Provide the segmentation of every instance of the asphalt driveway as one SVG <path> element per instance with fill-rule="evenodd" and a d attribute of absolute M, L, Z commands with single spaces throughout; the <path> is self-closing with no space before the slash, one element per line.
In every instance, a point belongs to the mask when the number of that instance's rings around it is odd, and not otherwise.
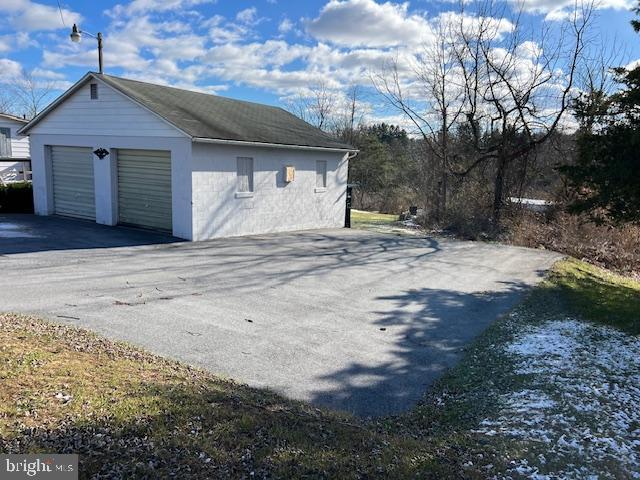
<path fill-rule="evenodd" d="M 59 218 L 0 214 L 0 310 L 33 313 L 56 321 L 87 327 L 112 338 L 125 340 L 257 387 L 266 387 L 293 398 L 362 415 L 381 415 L 400 412 L 413 406 L 436 378 L 459 358 L 462 348 L 502 313 L 508 310 L 559 256 L 548 252 L 513 247 L 430 238 L 403 237 L 343 229 L 267 235 L 189 243 L 158 234 Z"/>

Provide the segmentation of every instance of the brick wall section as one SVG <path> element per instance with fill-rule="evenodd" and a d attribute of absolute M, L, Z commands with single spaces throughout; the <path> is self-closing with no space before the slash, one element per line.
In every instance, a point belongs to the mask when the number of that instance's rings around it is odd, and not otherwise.
<path fill-rule="evenodd" d="M 348 163 L 345 153 L 333 152 L 293 150 L 258 147 L 244 147 L 194 143 L 192 153 L 193 240 L 201 240 L 212 238 L 310 229 L 343 227 L 344 223 L 345 199 Z M 254 158 L 254 195 L 248 198 L 237 198 L 236 160 L 238 156 Z M 327 160 L 327 187 L 325 192 L 316 192 L 316 160 Z M 284 182 L 284 168 L 287 164 L 295 167 L 295 180 L 288 184 Z"/>

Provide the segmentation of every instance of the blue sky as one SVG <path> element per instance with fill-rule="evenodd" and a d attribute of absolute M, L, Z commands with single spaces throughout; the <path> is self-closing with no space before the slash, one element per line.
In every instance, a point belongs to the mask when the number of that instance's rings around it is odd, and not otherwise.
<path fill-rule="evenodd" d="M 112 1 L 60 0 L 62 19 L 56 1 L 0 0 L 0 83 L 9 81 L 23 70 L 30 71 L 35 77 L 64 89 L 89 70 L 97 70 L 95 40 L 85 37 L 79 45 L 71 43 L 68 35 L 72 23 L 77 22 L 81 29 L 94 33 L 101 31 L 105 39 L 105 73 L 216 93 L 232 97 L 280 105 L 293 96 L 303 94 L 311 86 L 320 82 L 339 93 L 352 83 L 370 86 L 369 76 L 392 55 L 427 41 L 424 37 L 425 26 L 443 13 L 459 8 L 454 0 L 431 1 L 415 0 L 404 3 L 384 2 L 372 0 L 293 1 L 279 0 L 150 0 Z M 600 0 L 595 38 L 609 42 L 615 40 L 628 52 L 628 61 L 640 59 L 640 41 L 629 26 L 631 0 Z M 497 2 L 501 15 L 510 16 L 522 4 L 526 26 L 532 31 L 561 21 L 574 0 L 526 0 L 516 3 L 505 0 Z M 382 116 L 377 109 L 378 101 L 371 98 L 370 116 Z"/>

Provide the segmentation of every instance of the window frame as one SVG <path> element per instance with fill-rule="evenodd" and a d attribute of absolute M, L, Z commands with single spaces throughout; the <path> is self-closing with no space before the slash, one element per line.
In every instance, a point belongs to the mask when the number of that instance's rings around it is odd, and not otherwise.
<path fill-rule="evenodd" d="M 327 187 L 328 165 L 326 160 L 316 160 L 315 169 L 315 185 L 314 192 L 318 193 L 326 191 Z M 318 183 L 319 178 L 323 179 L 322 180 L 320 186 Z M 320 165 L 322 165 L 322 169 L 319 168 Z"/>
<path fill-rule="evenodd" d="M 12 142 L 11 127 L 0 127 L 0 135 L 4 131 L 8 132 L 4 134 L 4 138 L 2 142 L 4 146 L 3 148 L 0 148 L 0 157 L 12 157 Z"/>
<path fill-rule="evenodd" d="M 90 83 L 90 99 L 92 100 L 96 100 L 99 98 L 98 89 L 98 84 L 96 83 Z"/>
<path fill-rule="evenodd" d="M 238 156 L 236 159 L 236 197 L 247 197 L 252 196 L 255 192 L 255 159 L 252 157 L 244 157 Z M 245 162 L 250 160 L 250 167 L 248 172 L 246 172 L 247 180 L 247 190 L 244 189 L 244 183 L 241 179 L 245 173 L 241 171 L 241 162 Z"/>

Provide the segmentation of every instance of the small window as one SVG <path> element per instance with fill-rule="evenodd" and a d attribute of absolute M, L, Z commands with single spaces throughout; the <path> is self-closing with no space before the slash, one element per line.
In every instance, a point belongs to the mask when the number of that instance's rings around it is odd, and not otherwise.
<path fill-rule="evenodd" d="M 319 159 L 316 163 L 316 188 L 326 188 L 327 182 L 327 162 Z"/>
<path fill-rule="evenodd" d="M 237 157 L 237 175 L 238 181 L 237 192 L 254 192 L 254 169 L 253 158 L 245 157 Z"/>
<path fill-rule="evenodd" d="M 90 98 L 93 99 L 98 99 L 98 85 L 94 83 L 93 83 L 91 84 L 90 85 Z"/>
<path fill-rule="evenodd" d="M 0 128 L 0 157 L 12 157 L 11 146 L 11 132 L 9 128 Z"/>

